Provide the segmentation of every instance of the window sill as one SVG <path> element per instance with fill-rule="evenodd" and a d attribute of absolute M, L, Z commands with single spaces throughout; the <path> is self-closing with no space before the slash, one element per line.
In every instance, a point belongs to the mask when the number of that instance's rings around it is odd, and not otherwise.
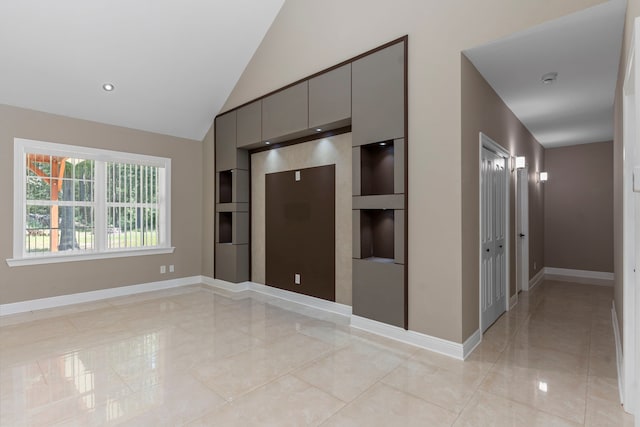
<path fill-rule="evenodd" d="M 166 254 L 173 253 L 176 247 L 168 247 L 166 248 L 158 248 L 108 252 L 77 254 L 40 256 L 8 259 L 6 260 L 7 264 L 11 267 L 46 264 L 69 262 L 91 260 L 96 260 L 127 257 Z"/>

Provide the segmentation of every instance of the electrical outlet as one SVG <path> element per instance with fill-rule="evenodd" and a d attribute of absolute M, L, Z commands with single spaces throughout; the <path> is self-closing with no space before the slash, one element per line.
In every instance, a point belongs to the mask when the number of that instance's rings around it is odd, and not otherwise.
<path fill-rule="evenodd" d="M 175 269 L 174 265 L 169 265 L 169 272 L 172 273 L 176 270 Z"/>
<path fill-rule="evenodd" d="M 296 273 L 294 278 L 295 284 L 300 285 L 301 281 L 300 274 L 298 274 Z"/>
<path fill-rule="evenodd" d="M 166 267 L 165 265 L 161 265 L 160 268 L 160 272 L 161 274 L 165 274 L 166 272 Z"/>

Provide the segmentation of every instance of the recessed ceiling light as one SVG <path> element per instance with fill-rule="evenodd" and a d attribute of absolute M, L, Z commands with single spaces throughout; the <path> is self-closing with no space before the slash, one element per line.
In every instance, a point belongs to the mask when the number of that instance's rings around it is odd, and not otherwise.
<path fill-rule="evenodd" d="M 378 144 L 381 146 L 386 146 L 386 142 L 382 142 Z"/>
<path fill-rule="evenodd" d="M 558 74 L 557 72 L 551 72 L 545 74 L 541 77 L 541 81 L 545 84 L 551 84 L 555 82 L 557 80 Z"/>
<path fill-rule="evenodd" d="M 109 83 L 106 83 L 102 85 L 103 90 L 107 91 L 108 92 L 112 91 L 116 88 L 115 87 L 113 84 Z"/>
<path fill-rule="evenodd" d="M 319 132 L 323 130 L 320 128 L 316 128 L 316 132 Z"/>
<path fill-rule="evenodd" d="M 270 141 L 265 141 L 266 146 L 267 145 L 270 145 Z"/>

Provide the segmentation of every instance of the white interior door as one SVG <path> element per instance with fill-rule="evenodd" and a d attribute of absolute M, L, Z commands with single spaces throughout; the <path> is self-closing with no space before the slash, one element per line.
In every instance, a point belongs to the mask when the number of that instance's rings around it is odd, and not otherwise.
<path fill-rule="evenodd" d="M 528 290 L 529 278 L 529 226 L 528 203 L 528 169 L 524 168 L 517 171 L 517 187 L 516 216 L 517 220 L 516 239 L 517 279 L 517 291 Z"/>
<path fill-rule="evenodd" d="M 486 148 L 482 148 L 481 169 L 481 269 L 481 326 L 483 332 L 496 321 L 499 316 L 506 310 L 506 294 L 505 290 L 507 269 L 506 268 L 506 189 L 507 181 L 505 173 L 505 159 Z"/>

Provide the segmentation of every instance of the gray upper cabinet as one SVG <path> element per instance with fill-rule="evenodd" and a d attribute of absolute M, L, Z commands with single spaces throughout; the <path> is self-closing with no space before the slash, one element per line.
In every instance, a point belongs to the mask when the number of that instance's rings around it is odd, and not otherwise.
<path fill-rule="evenodd" d="M 261 142 L 262 134 L 262 100 L 258 100 L 237 110 L 237 147 L 241 148 Z"/>
<path fill-rule="evenodd" d="M 405 111 L 404 92 L 404 43 L 398 43 L 353 62 L 352 67 L 352 116 L 353 142 L 354 146 L 400 138 L 404 138 L 404 115 Z"/>
<path fill-rule="evenodd" d="M 309 127 L 314 128 L 341 121 L 342 120 L 348 120 L 351 116 L 351 63 L 343 66 L 309 80 Z"/>
<path fill-rule="evenodd" d="M 262 140 L 268 140 L 308 129 L 308 81 L 306 81 L 276 93 L 267 97 L 262 100 Z"/>
<path fill-rule="evenodd" d="M 223 171 L 237 168 L 236 137 L 236 112 L 235 110 L 216 118 L 215 127 L 215 150 L 216 171 Z"/>

